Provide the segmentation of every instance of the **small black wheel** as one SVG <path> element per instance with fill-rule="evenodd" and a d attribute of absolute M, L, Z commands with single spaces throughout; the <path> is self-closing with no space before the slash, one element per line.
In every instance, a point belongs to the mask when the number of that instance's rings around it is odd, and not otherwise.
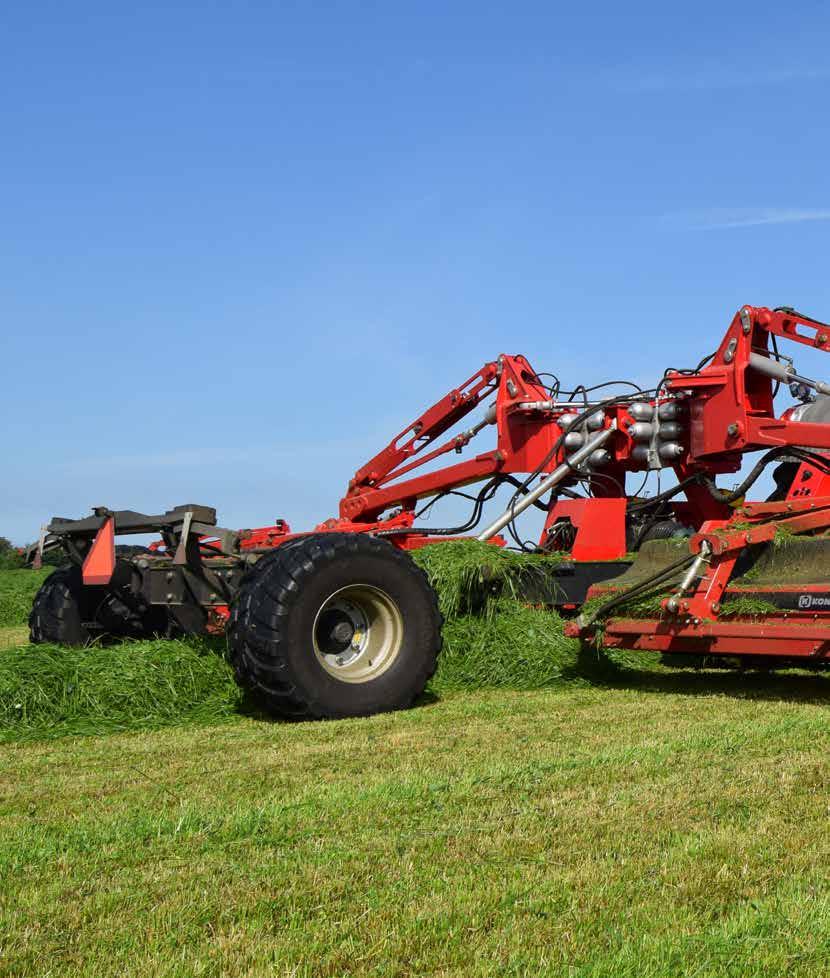
<path fill-rule="evenodd" d="M 81 599 L 82 585 L 80 568 L 73 565 L 60 568 L 52 573 L 42 584 L 35 597 L 29 619 L 31 642 L 36 644 L 53 643 L 70 646 L 81 646 L 88 643 L 91 636 L 83 622 L 81 611 Z"/>
<path fill-rule="evenodd" d="M 137 572 L 130 563 L 124 560 L 117 560 L 111 584 L 107 587 L 83 585 L 81 568 L 75 565 L 62 567 L 52 573 L 44 582 L 35 597 L 29 620 L 31 642 L 35 644 L 50 643 L 72 646 L 84 646 L 96 637 L 127 638 L 143 638 L 165 633 L 168 619 L 166 609 L 145 605 L 135 593 L 133 577 Z"/>
<path fill-rule="evenodd" d="M 227 635 L 237 678 L 270 714 L 300 718 L 333 718 L 366 715 L 409 707 L 435 672 L 441 645 L 442 620 L 435 594 L 422 570 L 404 553 L 383 540 L 361 533 L 324 533 L 301 538 L 260 559 L 244 579 L 232 606 Z"/>

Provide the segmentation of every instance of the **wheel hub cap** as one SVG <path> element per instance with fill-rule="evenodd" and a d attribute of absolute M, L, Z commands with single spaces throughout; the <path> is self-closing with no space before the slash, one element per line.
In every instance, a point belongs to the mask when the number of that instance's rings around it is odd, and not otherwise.
<path fill-rule="evenodd" d="M 403 638 L 403 620 L 397 604 L 382 590 L 372 585 L 349 585 L 332 594 L 323 604 L 316 615 L 313 632 L 313 643 L 315 655 L 326 672 L 342 681 L 354 683 L 366 682 L 376 678 L 390 667 L 399 654 Z"/>

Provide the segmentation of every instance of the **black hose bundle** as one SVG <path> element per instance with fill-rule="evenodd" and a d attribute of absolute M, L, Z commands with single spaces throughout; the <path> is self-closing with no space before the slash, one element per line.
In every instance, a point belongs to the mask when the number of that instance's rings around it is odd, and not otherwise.
<path fill-rule="evenodd" d="M 474 504 L 472 513 L 464 524 L 454 527 L 398 527 L 377 532 L 376 536 L 388 536 L 402 534 L 413 534 L 443 536 L 454 536 L 469 532 L 480 522 L 484 504 L 493 498 L 496 491 L 502 484 L 507 483 L 517 488 L 517 492 L 526 493 L 530 490 L 521 484 L 520 480 L 509 474 L 493 476 L 475 496 L 455 490 L 446 490 L 438 494 L 425 506 L 415 514 L 416 518 L 423 515 L 440 499 L 453 495 L 472 500 Z M 532 505 L 544 512 L 548 511 L 548 505 L 537 500 Z"/>

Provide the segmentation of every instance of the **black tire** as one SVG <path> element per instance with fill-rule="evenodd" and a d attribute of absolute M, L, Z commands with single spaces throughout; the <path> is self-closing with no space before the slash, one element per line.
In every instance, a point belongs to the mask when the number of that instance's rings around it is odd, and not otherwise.
<path fill-rule="evenodd" d="M 245 577 L 231 608 L 227 637 L 237 679 L 269 714 L 282 717 L 317 719 L 367 715 L 409 707 L 420 694 L 435 671 L 442 642 L 442 619 L 435 594 L 423 572 L 408 556 L 385 541 L 365 534 L 328 533 L 311 535 L 279 548 L 259 561 Z M 364 639 L 370 641 L 373 601 L 379 601 L 377 622 L 389 609 L 389 648 L 397 650 L 374 667 L 371 658 L 362 661 L 381 672 L 347 680 L 339 672 L 339 655 L 348 652 L 359 665 L 370 650 L 352 652 L 352 644 L 335 653 L 326 643 L 332 639 L 325 622 L 336 621 L 343 595 L 370 597 Z M 358 626 L 352 634 L 358 643 Z"/>
<path fill-rule="evenodd" d="M 81 596 L 82 586 L 80 569 L 73 565 L 55 570 L 42 584 L 35 597 L 29 620 L 31 642 L 36 644 L 53 643 L 70 646 L 82 646 L 87 644 L 91 637 L 83 622 L 81 611 Z"/>
<path fill-rule="evenodd" d="M 71 646 L 82 646 L 97 638 L 143 638 L 167 633 L 168 617 L 165 608 L 144 606 L 137 598 L 132 587 L 132 577 L 138 572 L 126 561 L 118 560 L 110 587 L 88 586 L 83 585 L 81 569 L 76 564 L 59 568 L 46 579 L 35 597 L 29 620 L 31 642 L 35 644 L 50 643 Z"/>

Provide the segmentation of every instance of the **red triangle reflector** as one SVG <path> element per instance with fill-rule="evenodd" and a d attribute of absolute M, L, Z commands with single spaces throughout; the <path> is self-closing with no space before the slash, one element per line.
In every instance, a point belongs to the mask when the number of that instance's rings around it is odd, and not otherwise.
<path fill-rule="evenodd" d="M 114 518 L 110 515 L 99 530 L 84 561 L 82 575 L 84 585 L 104 585 L 110 582 L 115 567 Z"/>

